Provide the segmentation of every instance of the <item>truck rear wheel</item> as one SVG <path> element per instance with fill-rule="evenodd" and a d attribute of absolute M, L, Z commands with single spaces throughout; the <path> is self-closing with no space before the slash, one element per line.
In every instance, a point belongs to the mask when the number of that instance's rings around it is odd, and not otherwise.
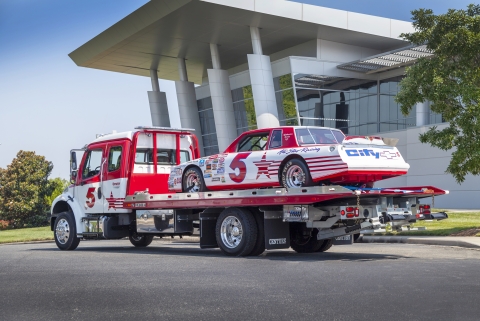
<path fill-rule="evenodd" d="M 330 249 L 333 245 L 333 239 L 327 239 L 318 241 L 322 243 L 320 247 L 316 252 L 324 252 Z"/>
<path fill-rule="evenodd" d="M 255 219 L 257 226 L 257 239 L 254 247 L 252 251 L 249 255 L 250 256 L 258 256 L 265 252 L 265 244 L 264 223 L 264 217 L 263 212 L 262 212 L 257 209 L 252 209 Z"/>
<path fill-rule="evenodd" d="M 136 234 L 138 233 L 134 232 L 130 234 L 129 239 L 132 245 L 133 245 L 136 247 L 146 247 L 152 243 L 154 235 Z"/>
<path fill-rule="evenodd" d="M 57 217 L 54 224 L 54 231 L 55 241 L 58 248 L 62 250 L 75 250 L 78 246 L 81 240 L 77 237 L 76 224 L 73 212 L 61 212 Z"/>
<path fill-rule="evenodd" d="M 318 229 L 314 229 L 310 231 L 304 227 L 304 224 L 298 223 L 290 224 L 290 245 L 292 249 L 298 253 L 311 253 L 318 252 L 323 244 L 325 240 L 317 240 Z"/>
<path fill-rule="evenodd" d="M 258 231 L 255 219 L 251 212 L 242 208 L 226 208 L 220 215 L 217 220 L 216 227 L 216 241 L 223 253 L 230 256 L 247 256 L 252 252 L 256 244 Z"/>

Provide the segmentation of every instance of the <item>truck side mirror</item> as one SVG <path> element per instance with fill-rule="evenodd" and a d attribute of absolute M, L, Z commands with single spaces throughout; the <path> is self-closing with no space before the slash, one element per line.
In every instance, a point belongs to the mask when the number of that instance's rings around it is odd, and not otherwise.
<path fill-rule="evenodd" d="M 76 153 L 77 152 L 73 151 L 71 153 L 71 160 L 70 158 L 71 166 L 71 170 L 73 171 L 77 170 L 77 164 Z"/>
<path fill-rule="evenodd" d="M 76 170 L 72 170 L 70 178 L 70 182 L 71 184 L 75 184 L 77 175 L 77 171 Z"/>

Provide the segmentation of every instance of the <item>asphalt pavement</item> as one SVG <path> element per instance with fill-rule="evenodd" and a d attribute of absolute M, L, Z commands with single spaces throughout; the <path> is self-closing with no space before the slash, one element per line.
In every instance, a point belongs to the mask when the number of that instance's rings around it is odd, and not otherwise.
<path fill-rule="evenodd" d="M 81 242 L 77 251 L 67 252 L 58 250 L 54 243 L 0 245 L 0 320 L 52 320 L 56 319 L 79 320 L 207 320 L 219 319 L 242 320 L 364 320 L 370 319 L 405 320 L 478 320 L 480 313 L 480 250 L 450 247 L 401 244 L 355 244 L 351 246 L 334 246 L 328 253 L 298 254 L 290 250 L 268 251 L 260 257 L 239 258 L 225 257 L 218 249 L 200 250 L 197 244 L 177 240 L 173 243 L 154 241 L 150 247 L 141 249 L 135 248 L 126 240 Z"/>

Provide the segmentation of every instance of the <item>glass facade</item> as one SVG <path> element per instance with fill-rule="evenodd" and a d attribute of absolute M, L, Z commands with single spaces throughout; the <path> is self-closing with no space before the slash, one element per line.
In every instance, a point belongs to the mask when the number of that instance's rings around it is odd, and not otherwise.
<path fill-rule="evenodd" d="M 401 113 L 400 106 L 393 100 L 399 89 L 399 83 L 404 76 L 393 77 L 381 80 L 370 80 L 303 74 L 286 74 L 273 79 L 279 119 L 281 126 L 292 125 L 317 126 L 337 128 L 349 135 L 369 135 L 381 132 L 405 129 L 416 125 L 416 106 L 412 108 L 409 115 L 405 116 Z M 257 129 L 257 124 L 252 89 L 251 85 L 231 90 L 237 130 L 238 135 L 248 130 Z M 218 145 L 213 114 L 211 98 L 208 97 L 197 101 L 201 121 L 202 135 L 206 155 L 218 153 Z M 429 102 L 427 102 L 429 115 L 427 121 L 431 124 L 443 122 L 442 116 L 431 111 Z"/>
<path fill-rule="evenodd" d="M 212 103 L 211 96 L 206 98 L 197 100 L 197 105 L 199 113 L 200 122 L 202 133 L 202 138 L 201 136 L 203 142 L 205 155 L 210 155 L 219 153 L 218 143 L 217 138 L 216 129 L 214 119 Z"/>
<path fill-rule="evenodd" d="M 231 91 L 236 123 L 237 131 L 238 136 L 243 132 L 257 128 L 257 123 L 252 89 L 251 85 L 243 87 Z"/>

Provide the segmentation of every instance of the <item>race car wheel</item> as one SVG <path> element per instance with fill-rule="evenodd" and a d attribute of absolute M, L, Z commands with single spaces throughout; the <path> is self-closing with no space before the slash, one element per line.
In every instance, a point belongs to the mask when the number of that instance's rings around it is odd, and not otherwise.
<path fill-rule="evenodd" d="M 130 234 L 129 239 L 132 245 L 133 245 L 136 247 L 146 247 L 152 243 L 153 239 L 154 236 L 152 235 L 136 234 L 138 233 L 134 232 Z"/>
<path fill-rule="evenodd" d="M 62 250 L 75 250 L 78 246 L 81 240 L 77 237 L 76 228 L 76 224 L 73 212 L 61 212 L 57 217 L 55 221 L 54 227 L 54 231 L 55 241 L 58 248 Z"/>
<path fill-rule="evenodd" d="M 207 191 L 204 180 L 203 175 L 200 169 L 196 167 L 192 167 L 188 169 L 187 169 L 184 174 L 182 184 L 183 192 L 194 193 Z"/>
<path fill-rule="evenodd" d="M 216 241 L 223 253 L 230 256 L 246 256 L 252 253 L 256 244 L 258 231 L 257 228 L 257 224 L 252 213 L 246 209 L 240 208 L 226 208 L 220 215 L 217 220 L 216 227 Z"/>
<path fill-rule="evenodd" d="M 312 186 L 313 184 L 310 173 L 306 164 L 302 160 L 298 159 L 291 159 L 285 164 L 281 173 L 281 181 L 282 185 L 286 188 L 298 188 L 303 187 Z"/>

